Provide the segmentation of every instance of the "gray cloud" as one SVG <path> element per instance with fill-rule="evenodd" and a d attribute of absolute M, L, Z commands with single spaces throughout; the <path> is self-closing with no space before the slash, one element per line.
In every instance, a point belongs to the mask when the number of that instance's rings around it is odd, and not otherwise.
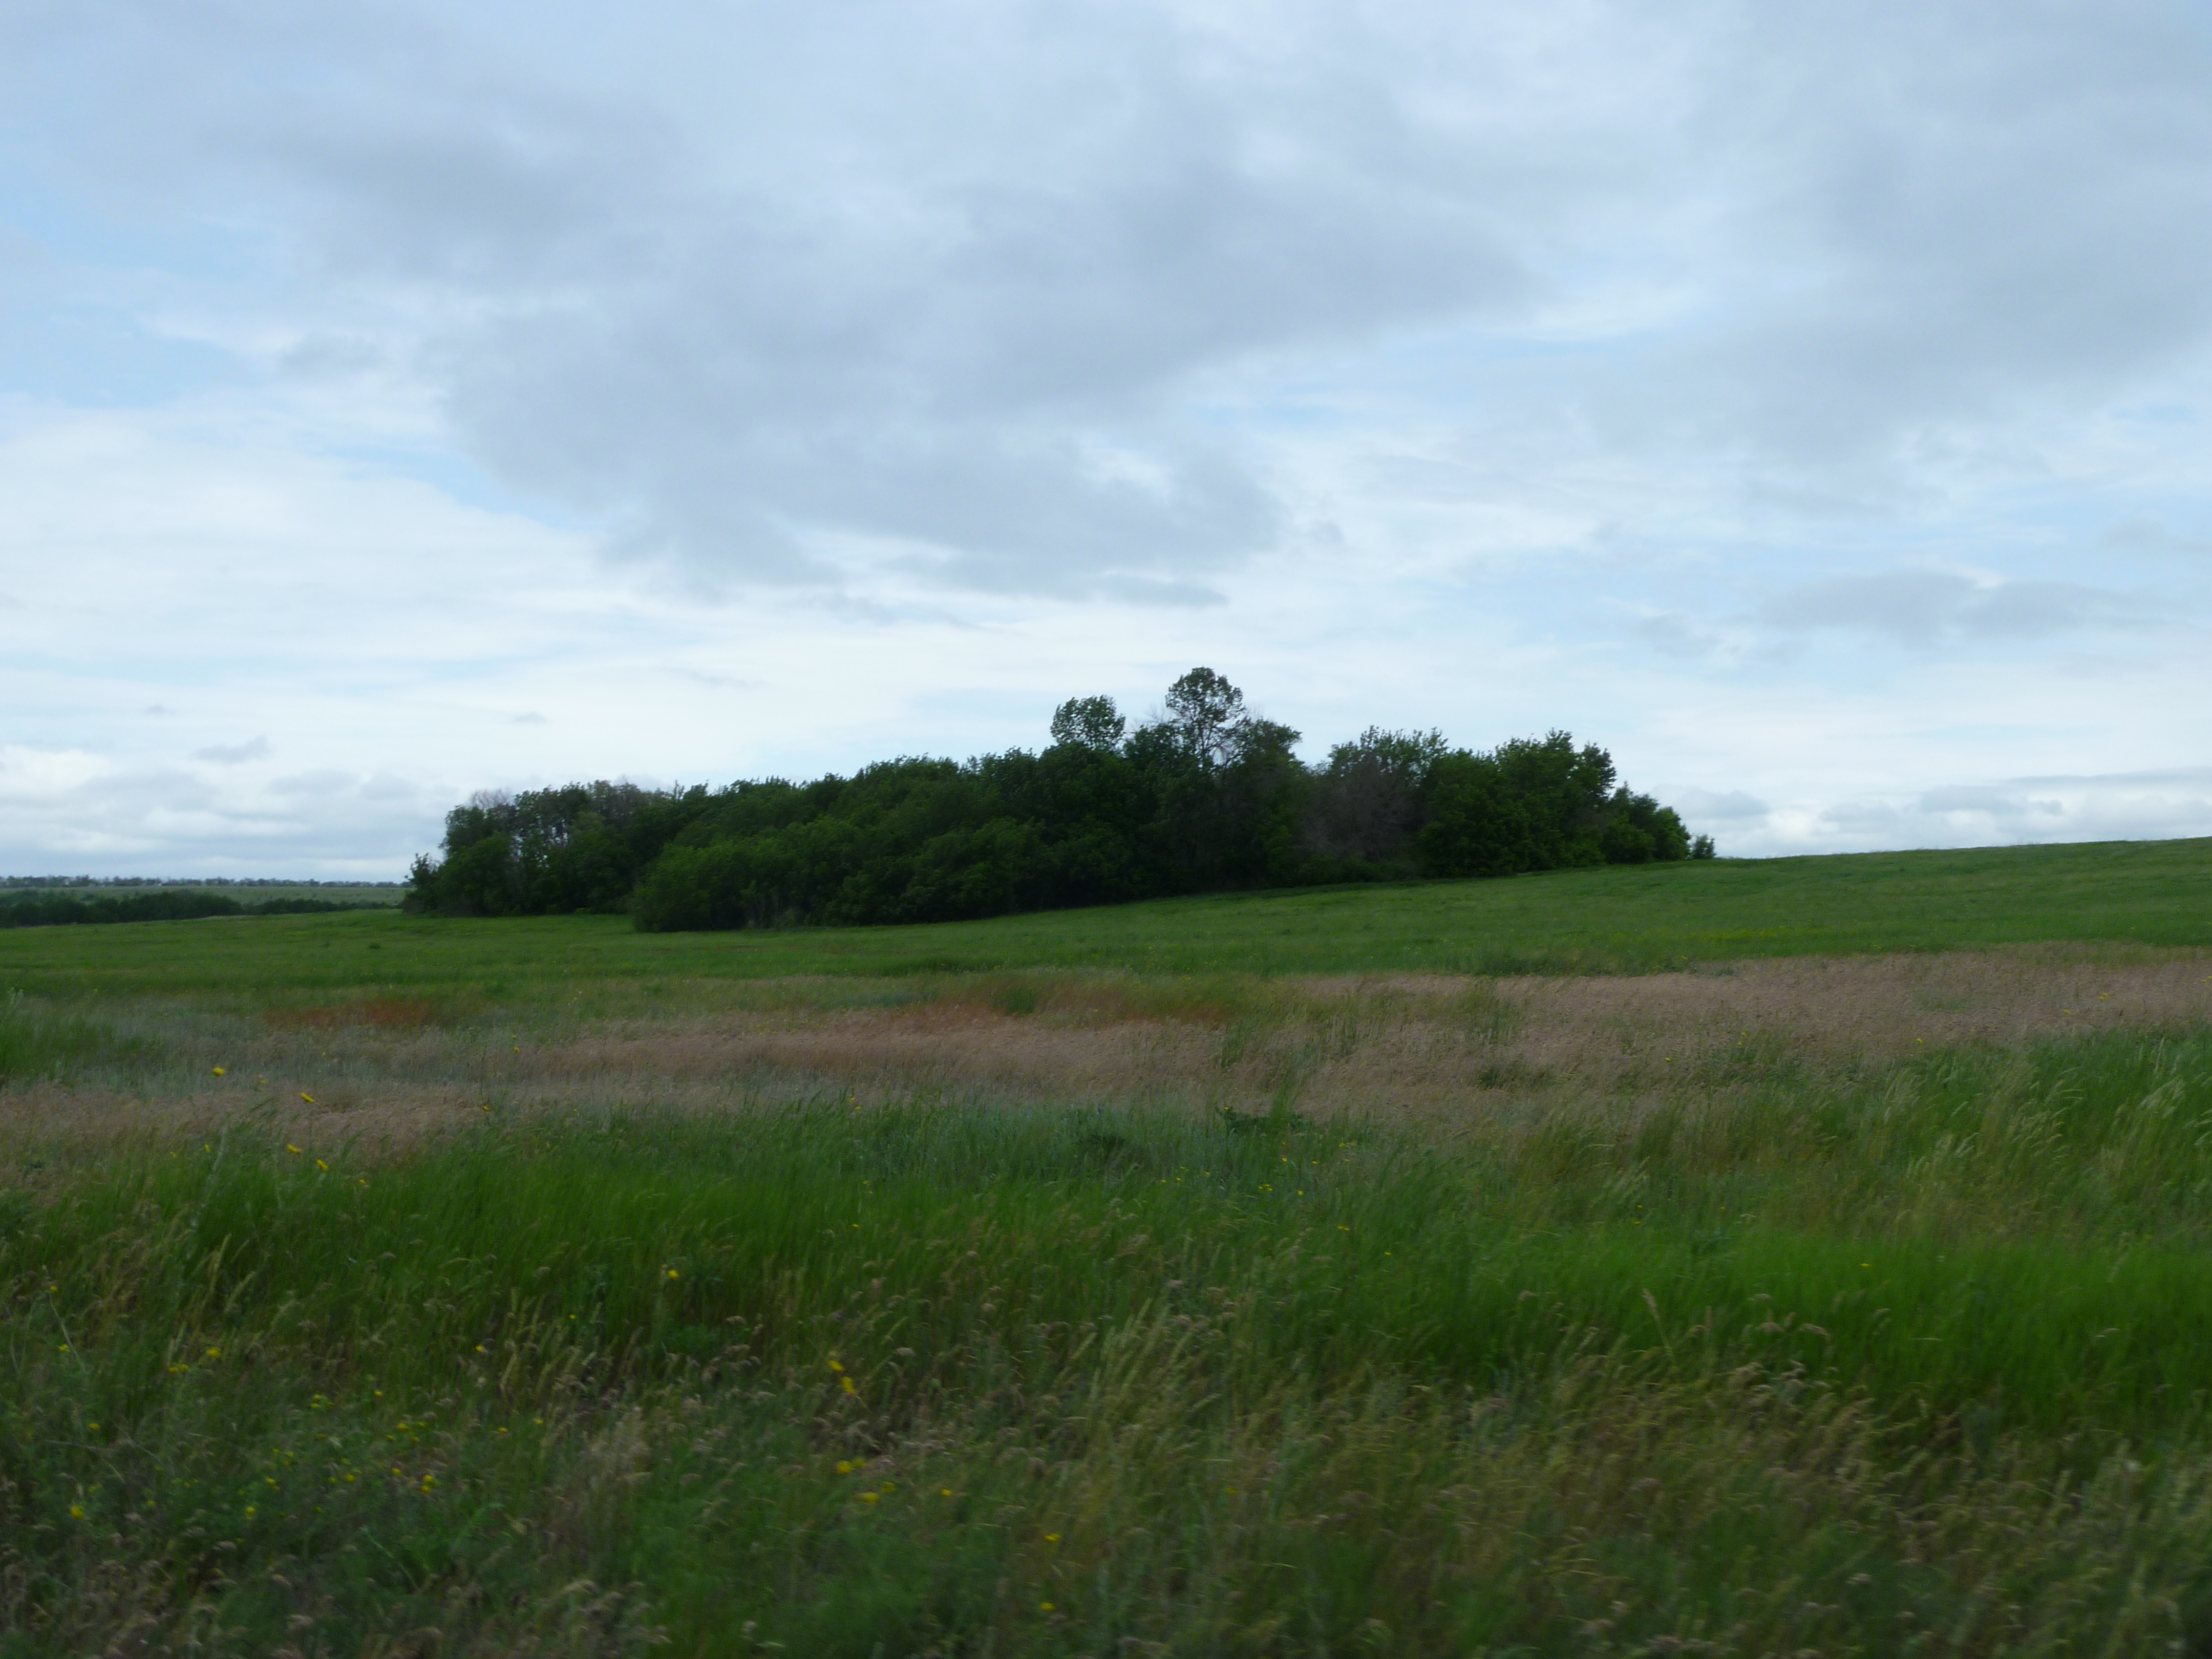
<path fill-rule="evenodd" d="M 1907 834 L 1904 815 L 1895 806 L 1880 801 L 1850 801 L 1827 807 L 1819 814 L 1820 822 L 1829 829 L 1873 844 L 1902 845 L 1910 843 L 1900 838 Z"/>
<path fill-rule="evenodd" d="M 253 226 L 288 252 L 304 295 L 268 297 L 271 365 L 403 365 L 437 398 L 470 450 L 510 482 L 624 526 L 621 546 L 750 579 L 834 582 L 870 560 L 951 589 L 1187 599 L 1283 533 L 1282 478 L 1242 411 L 1299 397 L 1531 450 L 1540 470 L 1602 447 L 1696 462 L 1692 484 L 1823 511 L 2008 455 L 2017 425 L 2115 394 L 2212 329 L 2212 170 L 2176 162 L 2212 147 L 2211 46 L 2185 7 L 2134 0 L 2092 11 L 1974 0 L 1887 12 L 1821 3 L 1747 15 L 1714 5 L 1599 6 L 1546 20 L 1511 9 L 1063 5 L 992 0 L 948 15 L 871 2 L 608 19 L 591 7 L 433 9 L 395 0 L 310 14 L 263 0 L 99 0 L 13 9 L 17 133 L 64 124 L 82 138 L 62 161 L 107 195 Z M 1346 349 L 1444 335 L 1489 343 L 1473 356 L 1349 371 Z M 1972 625 L 2037 629 L 2033 596 L 2018 594 Z"/>
<path fill-rule="evenodd" d="M 1859 489 L 1869 463 L 1944 472 L 2000 459 L 2007 426 L 2085 409 L 2202 342 L 2212 320 L 2212 171 L 2173 159 L 2201 154 L 2212 136 L 2212 106 L 2203 98 L 2209 43 L 2200 19 L 2181 6 L 2129 3 L 2098 18 L 2069 8 L 1949 3 L 1875 14 L 1843 5 L 1792 8 L 1753 16 L 1740 46 L 1760 68 L 1713 82 L 1729 106 L 1711 108 L 1720 162 L 1738 181 L 1767 185 L 1734 196 L 1744 234 L 1731 249 L 1756 261 L 1733 289 L 1730 322 L 1667 338 L 1637 364 L 1648 393 L 1620 390 L 1623 410 L 1698 443 L 1725 442 Z"/>
<path fill-rule="evenodd" d="M 1712 822 L 1724 823 L 1735 828 L 1764 821 L 1772 810 L 1768 803 L 1744 791 L 1715 792 L 1692 787 L 1673 792 L 1668 799 L 1695 826 Z"/>
<path fill-rule="evenodd" d="M 1629 632 L 1663 654 L 1680 659 L 1692 659 L 1706 656 L 1719 649 L 1724 641 L 1718 632 L 1683 612 L 1671 611 L 1638 618 L 1629 624 Z"/>
<path fill-rule="evenodd" d="M 2069 582 L 2046 580 L 1978 581 L 1948 573 L 1907 570 L 1828 578 L 1797 584 L 1765 602 L 1753 615 L 1762 624 L 1790 631 L 1838 630 L 1866 632 L 1923 648 L 1951 639 L 1984 641 L 2036 638 L 2081 629 L 2150 627 L 2159 619 L 2156 611 L 2139 598 Z"/>
<path fill-rule="evenodd" d="M 2064 801 L 2056 798 L 2036 798 L 2019 793 L 2015 786 L 1952 786 L 1929 791 L 1918 798 L 1918 810 L 1930 814 L 1976 813 L 2014 824 L 2038 817 L 2061 818 L 2066 811 Z"/>
<path fill-rule="evenodd" d="M 2102 546 L 2127 552 L 2179 555 L 2196 558 L 2212 553 L 2212 537 L 2177 532 L 2155 516 L 2143 514 L 2115 525 L 2099 539 Z"/>
<path fill-rule="evenodd" d="M 264 735 L 240 744 L 228 745 L 210 745 L 195 751 L 194 757 L 201 761 L 226 765 L 238 764 L 266 757 L 271 751 L 271 746 Z"/>

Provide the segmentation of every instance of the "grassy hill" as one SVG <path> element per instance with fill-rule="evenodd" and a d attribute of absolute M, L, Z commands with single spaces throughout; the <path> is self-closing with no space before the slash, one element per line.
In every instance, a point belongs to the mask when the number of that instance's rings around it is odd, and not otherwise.
<path fill-rule="evenodd" d="M 621 917 L 579 917 L 469 921 L 415 920 L 388 913 L 25 932 L 0 937 L 0 983 L 53 993 L 506 984 L 513 988 L 575 979 L 762 978 L 821 974 L 886 976 L 1051 968 L 1179 975 L 1429 972 L 1633 972 L 1731 958 L 1959 948 L 2034 941 L 2104 941 L 2165 946 L 2212 945 L 2212 840 L 2187 840 L 1682 863 L 1555 872 L 1525 878 L 1210 896 L 953 924 L 759 933 L 637 935 Z"/>

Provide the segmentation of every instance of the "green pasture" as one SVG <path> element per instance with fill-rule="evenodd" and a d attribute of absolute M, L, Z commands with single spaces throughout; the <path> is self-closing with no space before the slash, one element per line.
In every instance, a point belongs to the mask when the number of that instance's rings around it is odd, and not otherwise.
<path fill-rule="evenodd" d="M 1198 897 L 963 923 L 884 927 L 643 935 L 618 916 L 468 921 L 411 919 L 387 912 L 31 930 L 0 934 L 0 984 L 51 995 L 502 987 L 515 996 L 574 981 L 902 975 L 1051 968 L 1171 975 L 1434 972 L 1635 972 L 1729 958 L 1944 949 L 2048 940 L 2171 946 L 2212 946 L 2212 840 L 2187 840 L 1620 866 L 1496 880 L 1439 882 Z"/>
<path fill-rule="evenodd" d="M 1449 1151 L 1342 1124 L 921 1103 L 860 1112 L 835 1097 L 735 1118 L 497 1118 L 410 1155 L 300 1149 L 251 1127 L 36 1174 L 0 1208 L 0 1498 L 7 1519 L 0 1653 L 72 1653 L 136 1629 L 199 1652 L 419 1652 L 426 1629 L 463 1651 L 922 1654 L 1679 1652 L 2185 1653 L 2212 1630 L 2212 1282 L 2198 1242 L 2212 1210 L 2212 1054 L 2203 1043 L 2109 1037 L 2042 1050 L 2027 1073 L 1934 1056 L 1814 1100 L 1811 1127 L 1759 1136 L 1771 1098 L 1719 1133 L 1662 1113 L 1632 1145 L 1569 1133 Z M 1988 1115 L 1992 1089 L 2077 1109 L 2036 1155 L 1930 1156 Z"/>
<path fill-rule="evenodd" d="M 1152 1012 L 1224 996 L 1254 1019 L 1308 993 L 1267 975 L 1437 969 L 1593 973 L 1762 956 L 2063 942 L 2114 955 L 2212 945 L 2212 842 L 1620 867 L 1517 879 L 1216 897 L 945 927 L 647 937 L 607 916 L 465 923 L 366 913 L 0 933 L 0 1656 L 799 1655 L 839 1659 L 1340 1659 L 1343 1656 L 2062 1656 L 2212 1653 L 2212 1031 L 2184 1026 L 2030 1036 L 1882 1061 L 1764 1037 L 1665 1076 L 1486 1090 L 1442 1128 L 1306 1112 L 1291 1088 L 1264 1116 L 1172 1102 L 927 1084 L 854 1093 L 740 1061 L 708 1105 L 655 1099 L 655 1073 L 502 1070 L 531 1036 L 590 1033 L 610 1012 L 639 1040 L 686 999 L 900 1001 L 953 983 L 1006 999 L 1095 973 Z M 394 1079 L 435 1097 L 404 1139 L 252 1074 L 293 1059 L 337 1066 L 360 1106 Z M 322 1001 L 415 999 L 458 1018 L 306 1022 Z"/>

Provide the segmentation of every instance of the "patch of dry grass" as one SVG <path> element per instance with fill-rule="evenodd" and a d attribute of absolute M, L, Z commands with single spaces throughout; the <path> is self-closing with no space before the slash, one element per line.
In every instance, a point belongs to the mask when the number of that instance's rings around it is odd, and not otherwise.
<path fill-rule="evenodd" d="M 1390 976 L 1150 981 L 1117 975 L 984 975 L 881 984 L 827 980 L 700 988 L 607 1017 L 585 999 L 515 1015 L 428 997 L 367 997 L 247 1012 L 173 1003 L 120 1011 L 118 1029 L 173 1060 L 0 1088 L 0 1137 L 64 1141 L 168 1131 L 202 1133 L 244 1118 L 316 1144 L 409 1144 L 496 1111 L 574 1112 L 641 1105 L 708 1113 L 841 1092 L 864 1102 L 932 1095 L 1057 1105 L 1134 1102 L 1248 1113 L 1277 1109 L 1480 1132 L 1552 1115 L 1634 1120 L 1664 1101 L 1727 1099 L 1777 1073 L 1832 1079 L 1936 1050 L 1994 1050 L 2105 1033 L 2178 1031 L 2212 1024 L 2212 952 L 2022 950 L 1753 962 L 1716 969 L 1620 978 Z"/>

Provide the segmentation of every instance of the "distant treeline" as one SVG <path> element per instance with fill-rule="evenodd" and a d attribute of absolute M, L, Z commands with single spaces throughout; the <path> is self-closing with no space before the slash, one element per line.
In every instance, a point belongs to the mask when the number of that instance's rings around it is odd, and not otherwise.
<path fill-rule="evenodd" d="M 116 897 L 35 896 L 0 896 L 0 928 L 45 926 L 194 919 L 214 916 L 291 915 L 327 912 L 370 907 L 331 900 L 285 897 L 245 902 L 222 894 L 184 890 L 158 890 Z"/>
<path fill-rule="evenodd" d="M 1559 732 L 1479 752 L 1451 748 L 1439 734 L 1370 730 L 1310 768 L 1291 752 L 1300 734 L 1248 711 L 1242 692 L 1209 669 L 1194 669 L 1170 688 L 1163 716 L 1131 730 L 1109 697 L 1071 699 L 1052 718 L 1050 746 L 968 760 L 902 758 L 801 784 L 775 779 L 663 792 L 605 781 L 474 799 L 448 813 L 441 856 L 416 859 L 407 908 L 455 916 L 629 911 L 645 931 L 951 920 L 1200 892 L 1413 878 L 1505 875 L 1552 868 L 1712 857 L 1711 839 L 1691 836 L 1674 811 L 1618 785 L 1609 755 Z"/>
<path fill-rule="evenodd" d="M 77 875 L 74 876 L 0 876 L 0 894 L 19 889 L 173 888 L 228 887 L 264 889 L 320 888 L 398 888 L 400 883 L 345 879 L 326 883 L 316 878 L 210 877 L 183 878 L 177 878 Z"/>

